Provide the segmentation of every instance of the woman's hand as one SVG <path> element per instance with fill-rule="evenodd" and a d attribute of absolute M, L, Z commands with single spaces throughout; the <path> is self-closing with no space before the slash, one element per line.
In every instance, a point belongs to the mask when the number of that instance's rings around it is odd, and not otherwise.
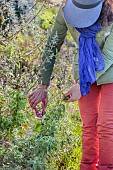
<path fill-rule="evenodd" d="M 73 102 L 80 99 L 81 95 L 80 90 L 80 85 L 78 83 L 76 84 L 66 93 L 64 95 L 68 97 L 69 95 L 69 99 L 64 101 L 67 102 Z"/>
<path fill-rule="evenodd" d="M 47 88 L 49 86 L 45 85 L 39 85 L 39 87 L 32 92 L 28 97 L 29 102 L 31 107 L 33 108 L 31 109 L 35 109 L 38 103 L 42 102 L 40 101 L 45 101 L 45 103 L 46 105 L 48 101 Z"/>

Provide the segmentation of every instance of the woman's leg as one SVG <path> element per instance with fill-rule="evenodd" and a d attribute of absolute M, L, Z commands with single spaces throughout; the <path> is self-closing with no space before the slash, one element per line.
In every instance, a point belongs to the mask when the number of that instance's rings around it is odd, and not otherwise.
<path fill-rule="evenodd" d="M 97 127 L 98 127 L 99 146 L 99 170 L 113 170 L 113 83 L 109 84 L 101 85 L 101 96 L 100 107 L 99 111 Z"/>
<path fill-rule="evenodd" d="M 79 101 L 79 105 L 80 113 L 83 125 L 82 123 L 82 158 L 80 168 L 80 170 L 97 170 L 96 165 L 98 161 L 98 145 L 97 128 L 97 120 L 99 108 L 100 96 L 100 91 L 101 87 L 96 85 L 96 83 L 91 86 L 91 90 L 89 94 L 87 96 L 81 97 L 81 99 Z"/>

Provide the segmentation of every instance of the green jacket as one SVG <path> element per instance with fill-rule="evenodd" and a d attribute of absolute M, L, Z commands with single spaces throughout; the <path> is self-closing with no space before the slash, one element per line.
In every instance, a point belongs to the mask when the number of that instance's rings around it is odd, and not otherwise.
<path fill-rule="evenodd" d="M 42 71 L 41 72 L 41 83 L 44 84 L 49 85 L 52 72 L 55 61 L 55 56 L 57 52 L 59 52 L 64 40 L 68 29 L 71 34 L 75 42 L 78 44 L 79 33 L 78 32 L 75 28 L 66 23 L 65 18 L 64 20 L 62 6 L 60 6 L 55 22 L 52 32 L 49 38 L 48 39 L 43 55 L 43 60 L 45 60 Z M 105 64 L 105 69 L 99 72 L 96 72 L 97 80 L 97 85 L 109 83 L 112 83 L 113 81 L 113 21 L 106 29 L 106 27 L 104 28 L 103 26 L 102 30 L 97 33 L 96 38 L 96 39 L 101 50 L 104 58 Z M 78 68 L 78 55 L 76 55 L 74 59 L 73 66 L 73 71 L 74 79 L 77 80 L 79 79 Z M 56 39 L 53 37 L 56 37 L 57 41 L 55 43 L 54 39 Z M 46 59 L 49 58 L 49 60 Z"/>

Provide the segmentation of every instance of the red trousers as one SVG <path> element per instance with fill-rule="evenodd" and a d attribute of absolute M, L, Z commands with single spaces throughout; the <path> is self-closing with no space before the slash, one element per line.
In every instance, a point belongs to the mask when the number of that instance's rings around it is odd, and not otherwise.
<path fill-rule="evenodd" d="M 98 86 L 94 83 L 91 88 L 90 92 L 87 96 L 81 97 L 79 101 L 79 105 L 80 113 L 82 121 L 82 158 L 80 168 L 80 170 L 113 170 L 113 83 L 109 84 L 106 84 Z"/>

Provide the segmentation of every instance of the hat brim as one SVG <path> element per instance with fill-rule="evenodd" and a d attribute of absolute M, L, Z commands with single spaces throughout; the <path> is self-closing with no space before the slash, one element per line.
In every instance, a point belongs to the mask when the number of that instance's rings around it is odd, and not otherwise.
<path fill-rule="evenodd" d="M 64 8 L 64 17 L 67 23 L 74 27 L 81 28 L 83 28 L 88 27 L 92 25 L 96 22 L 100 15 L 102 7 L 102 3 L 101 3 L 97 6 L 93 8 L 89 9 L 84 9 L 76 7 L 73 3 L 72 0 L 67 0 L 67 2 Z"/>

